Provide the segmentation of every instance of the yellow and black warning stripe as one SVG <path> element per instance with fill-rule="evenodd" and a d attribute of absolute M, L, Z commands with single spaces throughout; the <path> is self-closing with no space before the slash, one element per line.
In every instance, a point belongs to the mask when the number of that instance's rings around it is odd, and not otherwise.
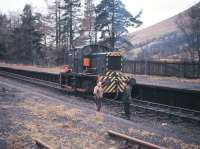
<path fill-rule="evenodd" d="M 111 52 L 106 55 L 108 56 L 122 56 L 122 52 Z"/>
<path fill-rule="evenodd" d="M 111 71 L 107 71 L 109 72 L 106 72 L 105 76 L 101 76 L 100 79 L 101 82 L 103 82 L 103 87 L 104 93 L 115 93 L 118 88 L 119 93 L 120 92 L 123 92 L 125 88 L 125 81 L 130 79 L 129 77 L 124 75 L 123 73 L 119 72 Z"/>
<path fill-rule="evenodd" d="M 105 75 L 107 76 L 111 76 L 110 77 L 114 75 L 115 72 L 113 71 L 107 71 Z"/>
<path fill-rule="evenodd" d="M 103 89 L 105 93 L 110 93 L 115 91 L 116 85 L 114 81 L 112 82 L 108 85 L 104 86 Z"/>

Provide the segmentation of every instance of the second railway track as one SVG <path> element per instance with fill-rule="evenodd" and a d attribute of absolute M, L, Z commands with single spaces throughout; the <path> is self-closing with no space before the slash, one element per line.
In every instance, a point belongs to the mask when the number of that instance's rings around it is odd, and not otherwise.
<path fill-rule="evenodd" d="M 140 113 L 147 114 L 151 113 L 151 116 L 155 116 L 155 117 L 161 114 L 164 114 L 168 116 L 166 117 L 170 117 L 173 116 L 177 118 L 177 117 L 185 120 L 190 120 L 195 121 L 199 123 L 200 121 L 200 111 L 197 111 L 183 108 L 165 105 L 151 102 L 139 100 L 137 99 L 133 99 L 131 105 L 131 111 L 134 111 Z M 21 74 L 9 72 L 2 70 L 0 70 L 0 75 L 2 76 L 11 78 L 24 81 L 35 84 L 41 85 L 46 87 L 53 88 L 59 90 L 65 91 L 65 89 L 61 88 L 59 82 L 56 82 L 55 79 L 51 81 L 48 80 L 43 77 L 36 78 L 32 76 L 29 73 L 29 76 L 25 76 Z M 119 101 L 108 99 L 104 99 L 104 103 L 107 104 L 111 105 L 110 106 L 120 107 L 124 104 L 120 101 Z M 48 74 L 49 76 L 52 74 Z"/>

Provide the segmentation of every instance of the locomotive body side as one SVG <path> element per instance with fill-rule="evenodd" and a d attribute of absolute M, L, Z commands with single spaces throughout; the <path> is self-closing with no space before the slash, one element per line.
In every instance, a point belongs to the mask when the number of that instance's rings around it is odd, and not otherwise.
<path fill-rule="evenodd" d="M 106 52 L 110 50 L 106 47 L 97 45 L 90 45 L 82 48 L 73 49 L 66 52 L 65 54 L 65 58 L 67 65 L 69 65 L 71 69 L 72 67 L 72 72 L 68 73 L 61 73 L 60 76 L 60 84 L 62 88 L 64 88 L 69 91 L 80 91 L 85 93 L 92 94 L 94 86 L 95 86 L 98 80 L 99 76 L 100 75 L 104 73 L 105 73 L 106 69 L 105 62 L 106 64 Z"/>

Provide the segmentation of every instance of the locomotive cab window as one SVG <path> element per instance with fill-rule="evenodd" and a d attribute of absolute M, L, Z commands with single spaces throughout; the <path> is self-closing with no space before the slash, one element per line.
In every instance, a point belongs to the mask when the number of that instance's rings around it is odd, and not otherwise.
<path fill-rule="evenodd" d="M 117 70 L 115 71 L 119 70 L 120 72 L 121 68 L 121 56 L 108 56 L 108 69 L 111 70 Z"/>

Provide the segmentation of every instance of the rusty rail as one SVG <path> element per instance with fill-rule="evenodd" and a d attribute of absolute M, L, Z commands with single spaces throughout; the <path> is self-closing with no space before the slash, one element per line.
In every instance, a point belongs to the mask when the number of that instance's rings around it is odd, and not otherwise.
<path fill-rule="evenodd" d="M 41 149 L 52 149 L 54 148 L 48 145 L 42 141 L 38 139 L 34 139 L 36 146 L 40 148 Z"/>
<path fill-rule="evenodd" d="M 164 147 L 162 147 L 154 144 L 148 143 L 150 142 L 143 141 L 133 137 L 128 136 L 124 134 L 119 133 L 111 130 L 109 130 L 108 133 L 110 136 L 113 136 L 121 138 L 125 140 L 130 141 L 134 143 L 139 145 L 138 148 L 140 149 L 142 147 L 146 147 L 150 149 L 168 149 Z"/>

